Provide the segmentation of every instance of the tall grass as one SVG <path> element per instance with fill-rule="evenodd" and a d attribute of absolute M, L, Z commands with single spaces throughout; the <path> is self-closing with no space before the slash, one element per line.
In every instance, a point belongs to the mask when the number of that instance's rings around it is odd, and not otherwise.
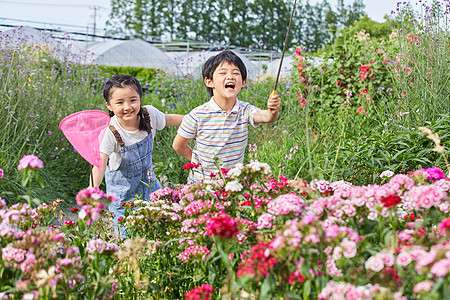
<path fill-rule="evenodd" d="M 44 35 L 35 36 L 27 35 L 21 27 L 9 34 L 1 34 L 0 39 L 0 127 L 4 130 L 0 131 L 0 167 L 4 170 L 5 176 L 0 194 L 4 198 L 11 202 L 16 200 L 17 195 L 23 192 L 16 179 L 18 161 L 26 154 L 35 154 L 43 160 L 46 166 L 43 174 L 46 184 L 44 189 L 35 189 L 40 196 L 50 201 L 57 197 L 65 198 L 74 194 L 73 186 L 88 185 L 88 165 L 74 150 L 58 128 L 59 123 L 65 116 L 77 111 L 96 108 L 99 103 L 99 89 L 102 85 L 103 78 L 101 70 L 83 63 L 84 57 L 71 58 L 66 44 L 62 43 L 49 46 L 50 42 Z"/>
<path fill-rule="evenodd" d="M 437 1 L 432 8 L 424 8 L 421 17 L 409 15 L 409 10 L 399 11 L 398 22 L 390 37 L 382 40 L 372 38 L 358 28 L 345 28 L 334 44 L 320 53 L 321 63 L 312 60 L 312 54 L 304 50 L 292 56 L 303 59 L 290 78 L 281 78 L 278 91 L 282 100 L 281 116 L 276 123 L 263 125 L 249 130 L 249 141 L 253 151 L 247 151 L 246 161 L 256 158 L 270 164 L 275 174 L 291 178 L 339 180 L 344 179 L 356 184 L 378 183 L 380 172 L 388 169 L 398 173 L 431 166 L 445 166 L 442 156 L 432 151 L 433 145 L 416 127 L 425 126 L 439 134 L 446 150 L 450 147 L 448 128 L 450 121 L 449 100 L 449 37 L 446 20 L 448 14 Z M 106 69 L 86 64 L 87 58 L 72 58 L 65 45 L 49 47 L 43 42 L 29 42 L 34 38 L 20 35 L 20 29 L 15 37 L 2 35 L 0 42 L 0 95 L 2 100 L 0 108 L 0 126 L 5 129 L 0 133 L 0 166 L 5 172 L 0 195 L 10 201 L 16 201 L 17 195 L 23 192 L 18 184 L 16 167 L 22 155 L 35 153 L 47 164 L 43 175 L 46 185 L 44 189 L 36 189 L 47 202 L 57 197 L 70 200 L 77 191 L 88 184 L 89 166 L 66 140 L 58 128 L 59 122 L 70 113 L 87 109 L 105 110 L 100 92 L 105 81 L 110 75 Z M 208 101 L 209 97 L 202 81 L 189 76 L 175 78 L 159 72 L 155 77 L 144 79 L 144 91 L 143 104 L 151 104 L 166 113 L 186 114 L 195 107 Z M 156 173 L 170 184 L 186 183 L 187 173 L 181 169 L 186 161 L 170 147 L 178 128 L 167 128 L 158 133 L 155 139 L 154 160 Z M 274 82 L 270 79 L 250 81 L 240 94 L 238 98 L 264 109 Z M 362 66 L 371 67 L 367 74 L 362 72 Z"/>

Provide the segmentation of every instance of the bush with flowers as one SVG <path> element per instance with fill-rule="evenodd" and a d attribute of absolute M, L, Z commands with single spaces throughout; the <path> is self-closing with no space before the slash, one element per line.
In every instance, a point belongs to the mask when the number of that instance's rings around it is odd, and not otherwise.
<path fill-rule="evenodd" d="M 309 184 L 300 179 L 292 180 L 274 176 L 267 164 L 255 161 L 210 175 L 211 179 L 195 184 L 162 189 L 152 194 L 150 199 L 141 199 L 126 203 L 126 215 L 122 224 L 128 231 L 130 237 L 122 241 L 113 236 L 105 206 L 116 199 L 95 188 L 83 189 L 77 194 L 78 220 L 69 220 L 58 226 L 49 223 L 49 217 L 56 209 L 57 203 L 31 208 L 26 202 L 7 207 L 4 201 L 0 202 L 1 271 L 0 297 L 40 299 L 59 298 L 140 298 L 155 297 L 195 299 L 212 299 L 216 297 L 272 299 L 334 299 L 338 295 L 343 299 L 442 299 L 449 296 L 450 272 L 450 235 L 449 198 L 450 182 L 439 168 L 426 168 L 404 174 L 384 173 L 386 183 L 379 185 L 357 186 L 345 181 L 314 180 Z"/>

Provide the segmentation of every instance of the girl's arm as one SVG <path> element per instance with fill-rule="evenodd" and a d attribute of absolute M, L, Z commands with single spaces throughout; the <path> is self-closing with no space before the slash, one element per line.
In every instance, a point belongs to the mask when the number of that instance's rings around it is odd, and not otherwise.
<path fill-rule="evenodd" d="M 184 116 L 183 115 L 175 114 L 165 114 L 166 127 L 167 126 L 180 126 L 182 120 Z"/>
<path fill-rule="evenodd" d="M 92 169 L 93 177 L 93 184 L 91 181 L 90 186 L 90 187 L 94 187 L 99 188 L 103 180 L 109 157 L 107 154 L 100 152 L 100 156 L 103 162 L 103 164 L 102 169 L 98 169 L 98 168 L 94 166 Z"/>
<path fill-rule="evenodd" d="M 268 100 L 268 105 L 267 103 L 268 110 L 259 110 L 254 113 L 253 120 L 255 124 L 260 123 L 272 123 L 274 122 L 278 119 L 281 101 L 277 93 L 276 95 L 271 95 Z"/>
<path fill-rule="evenodd" d="M 192 150 L 189 146 L 188 143 L 192 140 L 182 137 L 178 133 L 174 139 L 172 147 L 176 152 L 188 160 L 191 161 L 192 155 Z"/>

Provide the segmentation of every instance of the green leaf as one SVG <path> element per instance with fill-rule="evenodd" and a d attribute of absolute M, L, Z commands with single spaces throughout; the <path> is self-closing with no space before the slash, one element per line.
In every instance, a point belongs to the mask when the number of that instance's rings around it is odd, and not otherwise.
<path fill-rule="evenodd" d="M 309 297 L 311 293 L 311 280 L 309 279 L 306 281 L 305 282 L 303 288 L 303 299 L 306 300 L 310 299 L 310 297 Z"/>
<path fill-rule="evenodd" d="M 261 287 L 261 299 L 269 299 L 271 295 L 270 291 L 274 289 L 274 281 L 272 276 L 270 275 L 267 277 L 266 277 Z"/>

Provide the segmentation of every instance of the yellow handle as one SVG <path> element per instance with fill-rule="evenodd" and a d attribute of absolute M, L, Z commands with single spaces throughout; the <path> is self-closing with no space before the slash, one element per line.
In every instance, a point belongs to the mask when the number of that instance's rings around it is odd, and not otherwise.
<path fill-rule="evenodd" d="M 272 90 L 270 97 L 272 97 L 276 95 L 276 90 Z M 270 107 L 269 110 L 270 111 L 271 111 Z"/>

